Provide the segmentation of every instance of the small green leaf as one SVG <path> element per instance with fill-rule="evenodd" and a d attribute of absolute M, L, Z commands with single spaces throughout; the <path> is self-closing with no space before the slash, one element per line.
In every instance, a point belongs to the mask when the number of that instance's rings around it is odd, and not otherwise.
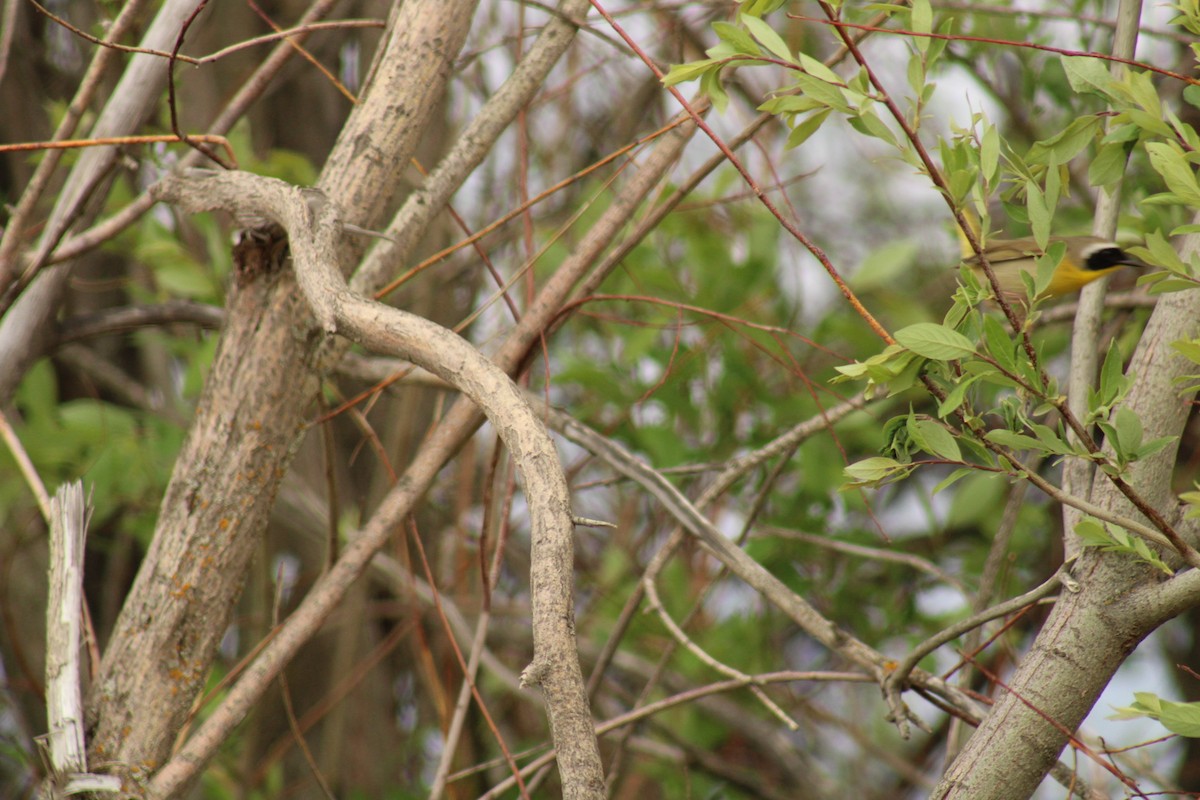
<path fill-rule="evenodd" d="M 770 52 L 780 59 L 794 64 L 794 58 L 788 47 L 782 38 L 773 28 L 758 17 L 747 15 L 742 15 L 739 20 L 744 24 L 751 35 Z"/>
<path fill-rule="evenodd" d="M 667 73 L 662 79 L 662 83 L 667 87 L 702 78 L 704 74 L 713 69 L 717 61 L 713 59 L 706 59 L 700 61 L 683 64 L 672 65 Z"/>
<path fill-rule="evenodd" d="M 994 184 L 998 174 L 1000 151 L 1000 139 L 996 127 L 986 122 L 980 142 L 980 171 L 983 178 L 988 184 Z"/>
<path fill-rule="evenodd" d="M 1155 568 L 1170 576 L 1175 572 L 1139 537 L 1135 537 L 1119 526 L 1087 516 L 1076 525 L 1074 530 L 1085 546 L 1097 547 L 1104 551 L 1124 553 Z M 1141 703 L 1145 698 L 1137 697 Z"/>
<path fill-rule="evenodd" d="M 727 106 L 729 98 L 721 82 L 720 70 L 710 70 L 701 77 L 700 90 L 709 97 L 715 110 L 719 113 L 723 113 Z"/>
<path fill-rule="evenodd" d="M 825 108 L 810 115 L 792 129 L 785 142 L 785 149 L 792 149 L 802 144 L 818 130 L 832 113 L 832 109 Z"/>
<path fill-rule="evenodd" d="M 947 477 L 938 483 L 932 490 L 932 494 L 937 494 L 963 478 L 974 473 L 976 471 L 970 468 L 964 467 L 955 470 Z"/>
<path fill-rule="evenodd" d="M 758 110 L 774 114 L 796 114 L 803 113 L 819 108 L 825 110 L 825 106 L 810 98 L 796 95 L 784 95 L 769 99 L 760 104 Z"/>
<path fill-rule="evenodd" d="M 988 432 L 985 437 L 988 440 L 1000 445 L 1020 450 L 1034 450 L 1042 453 L 1045 449 L 1040 441 L 1032 437 L 1004 429 L 995 429 Z"/>
<path fill-rule="evenodd" d="M 835 72 L 822 62 L 803 53 L 798 53 L 798 59 L 801 66 L 806 73 L 822 81 L 835 85 L 841 86 L 845 85 L 845 81 Z"/>
<path fill-rule="evenodd" d="M 1101 131 L 1101 119 L 1094 115 L 1083 115 L 1075 118 L 1062 130 L 1054 135 L 1031 146 L 1027 159 L 1030 164 L 1049 164 L 1052 160 L 1059 164 L 1066 163 L 1081 153 L 1095 138 Z"/>
<path fill-rule="evenodd" d="M 945 399 L 939 403 L 937 414 L 938 418 L 944 418 L 959 408 L 965 400 L 965 395 L 972 385 L 983 377 L 982 375 L 974 375 L 959 381 L 946 395 Z"/>
<path fill-rule="evenodd" d="M 1100 377 L 1100 394 L 1110 403 L 1121 395 L 1127 382 L 1124 375 L 1124 363 L 1122 354 L 1115 340 L 1109 345 L 1102 367 Z"/>
<path fill-rule="evenodd" d="M 1034 238 L 1039 248 L 1046 248 L 1049 239 L 1051 227 L 1051 213 L 1044 194 L 1040 187 L 1034 181 L 1030 180 L 1025 183 L 1026 197 L 1026 204 Z"/>
<path fill-rule="evenodd" d="M 926 76 L 925 65 L 922 59 L 919 55 L 912 55 L 909 59 L 906 72 L 909 87 L 915 96 L 919 96 L 926 83 Z M 914 43 L 918 43 L 924 41 L 929 41 L 921 37 L 914 37 Z"/>
<path fill-rule="evenodd" d="M 1086 517 L 1075 526 L 1074 532 L 1078 535 L 1085 546 L 1099 546 L 1112 544 L 1112 540 L 1099 520 L 1092 517 Z"/>
<path fill-rule="evenodd" d="M 743 15 L 748 15 L 760 17 L 772 12 L 782 7 L 786 2 L 786 0 L 744 0 L 741 5 L 740 10 Z"/>
<path fill-rule="evenodd" d="M 1195 363 L 1200 364 L 1200 340 L 1178 340 L 1171 343 L 1171 347 L 1186 358 Z"/>
<path fill-rule="evenodd" d="M 1187 163 L 1182 154 L 1174 146 L 1161 142 L 1149 142 L 1145 146 L 1151 165 L 1162 177 L 1170 191 L 1178 198 L 1177 202 L 1196 208 L 1200 208 L 1200 191 L 1193 168 Z"/>
<path fill-rule="evenodd" d="M 1064 57 L 1060 60 L 1072 90 L 1077 94 L 1094 93 L 1106 98 L 1110 97 L 1113 79 L 1103 62 L 1098 59 L 1090 57 Z"/>
<path fill-rule="evenodd" d="M 1109 187 L 1115 184 L 1123 176 L 1128 157 L 1128 151 L 1122 143 L 1107 143 L 1100 146 L 1088 169 L 1089 184 L 1098 187 Z"/>
<path fill-rule="evenodd" d="M 1182 95 L 1184 100 L 1194 107 L 1200 108 L 1200 87 L 1194 84 L 1190 84 L 1183 89 Z"/>
<path fill-rule="evenodd" d="M 896 331 L 895 338 L 899 344 L 918 355 L 932 360 L 945 361 L 968 357 L 975 354 L 975 348 L 971 341 L 956 331 L 934 323 L 918 323 Z"/>
<path fill-rule="evenodd" d="M 761 50 L 747 31 L 740 27 L 727 22 L 718 21 L 712 24 L 712 28 L 721 41 L 728 43 L 738 53 L 753 56 L 761 56 Z M 759 19 L 759 23 L 765 26 Z M 751 16 L 746 19 L 753 19 Z"/>
<path fill-rule="evenodd" d="M 846 118 L 850 125 L 860 133 L 876 138 L 891 146 L 895 147 L 897 143 L 895 134 L 881 118 L 871 108 L 859 108 L 859 115 Z"/>
<path fill-rule="evenodd" d="M 1060 241 L 1049 245 L 1044 254 L 1036 259 L 1036 274 L 1033 282 L 1035 291 L 1033 296 L 1039 296 L 1047 289 L 1054 275 L 1066 252 L 1066 244 Z M 1022 273 L 1023 278 L 1027 273 Z"/>
<path fill-rule="evenodd" d="M 824 106 L 836 109 L 845 113 L 849 113 L 853 111 L 839 87 L 808 74 L 801 74 L 796 77 L 796 83 L 804 96 L 808 97 Z"/>
<path fill-rule="evenodd" d="M 1058 455 L 1073 455 L 1075 451 L 1063 438 L 1057 431 L 1045 425 L 1035 423 L 1030 425 L 1030 429 L 1034 432 L 1037 438 L 1048 452 Z"/>
<path fill-rule="evenodd" d="M 1178 436 L 1166 436 L 1155 438 L 1141 445 L 1135 452 L 1131 454 L 1131 460 L 1138 460 L 1147 458 L 1151 456 L 1177 441 L 1178 441 Z"/>
<path fill-rule="evenodd" d="M 997 315 L 983 315 L 983 340 L 989 355 L 995 360 L 999 367 L 1009 373 L 1014 373 L 1016 369 L 1015 358 L 1015 345 L 1009 334 L 1009 328 L 998 319 Z"/>
<path fill-rule="evenodd" d="M 938 423 L 927 419 L 919 419 L 914 421 L 914 426 L 920 433 L 920 445 L 926 452 L 943 459 L 951 461 L 962 461 L 961 452 L 953 435 Z"/>
<path fill-rule="evenodd" d="M 1126 406 L 1120 406 L 1114 415 L 1113 426 L 1117 435 L 1117 441 L 1113 443 L 1116 449 L 1127 457 L 1141 446 L 1144 433 L 1143 427 L 1139 416 Z"/>
<path fill-rule="evenodd" d="M 881 457 L 871 457 L 847 466 L 844 470 L 845 475 L 852 480 L 850 486 L 872 485 L 902 477 L 912 470 L 914 466 L 902 464 L 892 459 Z"/>
<path fill-rule="evenodd" d="M 1200 703 L 1181 703 L 1169 701 L 1163 701 L 1159 721 L 1167 728 L 1178 735 L 1190 738 L 1200 738 Z"/>
<path fill-rule="evenodd" d="M 1188 266 L 1179 256 L 1176 250 L 1159 231 L 1152 231 L 1147 234 L 1145 242 L 1149 257 L 1154 263 L 1178 274 L 1189 275 L 1191 271 Z M 1200 232 L 1200 227 L 1195 231 L 1175 229 L 1171 232 L 1171 236 L 1180 235 L 1186 233 Z"/>
<path fill-rule="evenodd" d="M 913 0 L 911 8 L 911 23 L 914 33 L 931 33 L 933 28 L 933 14 L 931 6 L 928 0 Z M 929 47 L 930 39 L 922 36 L 913 37 L 913 46 L 921 53 L 925 53 Z"/>

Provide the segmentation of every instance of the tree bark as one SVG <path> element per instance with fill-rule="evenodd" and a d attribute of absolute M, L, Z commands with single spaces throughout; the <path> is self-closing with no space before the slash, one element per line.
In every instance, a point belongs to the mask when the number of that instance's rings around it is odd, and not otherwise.
<path fill-rule="evenodd" d="M 230 616 L 278 489 L 316 398 L 321 374 L 315 368 L 320 337 L 292 276 L 266 257 L 255 265 L 231 298 L 227 323 L 191 429 L 166 492 L 153 541 L 115 627 L 89 702 L 89 720 L 96 729 L 90 744 L 93 759 L 119 763 L 139 778 L 163 763 L 201 688 Z M 375 64 L 367 93 L 348 121 L 320 181 L 354 224 L 370 227 L 377 223 L 395 184 L 394 175 L 413 153 L 425 120 L 442 92 L 468 30 L 475 0 L 411 0 L 398 6 Z"/>
<path fill-rule="evenodd" d="M 1101 553 L 1098 548 L 1086 548 L 1073 572 L 1081 585 L 1079 592 L 1064 592 L 1033 646 L 995 706 L 933 791 L 932 798 L 994 798 L 998 800 L 1023 800 L 1030 797 L 1057 760 L 1068 739 L 1085 718 L 1119 666 L 1140 641 L 1189 602 L 1176 596 L 1174 582 L 1189 580 L 1189 571 L 1163 582 L 1161 573 L 1121 553 Z M 1177 379 L 1193 371 L 1194 365 L 1170 349 L 1170 342 L 1200 335 L 1200 292 L 1181 292 L 1161 298 L 1131 361 L 1133 384 L 1125 402 L 1142 419 L 1146 439 L 1180 434 L 1191 409 L 1188 397 L 1180 397 Z M 1174 525 L 1179 522 L 1170 479 L 1177 451 L 1169 446 L 1155 456 L 1135 464 L 1129 482 Z M 1091 499 L 1101 507 L 1137 517 L 1129 501 L 1102 475 L 1097 476 Z M 1189 591 L 1191 605 L 1200 602 L 1200 597 Z"/>

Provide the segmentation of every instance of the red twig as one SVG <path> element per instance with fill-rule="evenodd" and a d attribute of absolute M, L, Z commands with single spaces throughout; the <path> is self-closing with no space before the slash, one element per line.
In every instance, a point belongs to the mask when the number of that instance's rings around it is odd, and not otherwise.
<path fill-rule="evenodd" d="M 713 142 L 751 188 L 757 198 L 791 235 L 815 257 L 826 271 L 855 311 L 886 344 L 894 344 L 894 339 L 865 307 L 841 277 L 825 252 L 781 213 L 736 155 L 695 110 L 675 87 L 668 85 L 667 90 L 672 94 L 697 125 Z M 601 14 L 614 30 L 660 80 L 665 76 L 656 64 L 597 0 L 590 0 L 592 6 Z"/>
<path fill-rule="evenodd" d="M 882 27 L 851 23 L 835 19 L 824 19 L 795 14 L 788 14 L 789 18 L 801 21 L 813 22 L 830 25 L 834 27 L 941 40 L 971 42 L 1037 50 L 1070 57 L 1088 57 L 1118 63 L 1154 72 L 1193 85 L 1200 85 L 1200 79 L 1194 78 L 1132 59 L 1091 51 L 1080 51 L 1033 43 L 957 34 L 943 34 Z"/>

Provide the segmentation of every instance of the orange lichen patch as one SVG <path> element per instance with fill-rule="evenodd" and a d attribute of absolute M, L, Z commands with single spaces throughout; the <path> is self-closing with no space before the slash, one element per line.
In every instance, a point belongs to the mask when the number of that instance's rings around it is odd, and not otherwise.
<path fill-rule="evenodd" d="M 230 526 L 230 520 L 226 518 L 221 518 L 218 523 L 218 527 L 222 530 L 227 530 Z"/>

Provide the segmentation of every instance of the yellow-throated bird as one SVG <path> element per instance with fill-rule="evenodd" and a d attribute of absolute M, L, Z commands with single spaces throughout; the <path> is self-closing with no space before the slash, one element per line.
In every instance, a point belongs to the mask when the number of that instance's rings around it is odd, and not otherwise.
<path fill-rule="evenodd" d="M 1089 283 L 1125 266 L 1144 268 L 1150 266 L 1126 253 L 1118 244 L 1092 236 L 1050 237 L 1049 244 L 1061 242 L 1066 244 L 1065 254 L 1054 272 L 1049 284 L 1042 293 L 1041 297 L 1056 297 L 1076 292 Z M 1009 302 L 1023 302 L 1026 296 L 1021 272 L 1036 275 L 1036 260 L 1046 252 L 1031 238 L 1010 240 L 992 239 L 987 242 L 984 253 L 997 279 L 999 287 Z M 981 283 L 987 284 L 978 256 L 972 254 L 963 260 L 975 270 Z"/>

